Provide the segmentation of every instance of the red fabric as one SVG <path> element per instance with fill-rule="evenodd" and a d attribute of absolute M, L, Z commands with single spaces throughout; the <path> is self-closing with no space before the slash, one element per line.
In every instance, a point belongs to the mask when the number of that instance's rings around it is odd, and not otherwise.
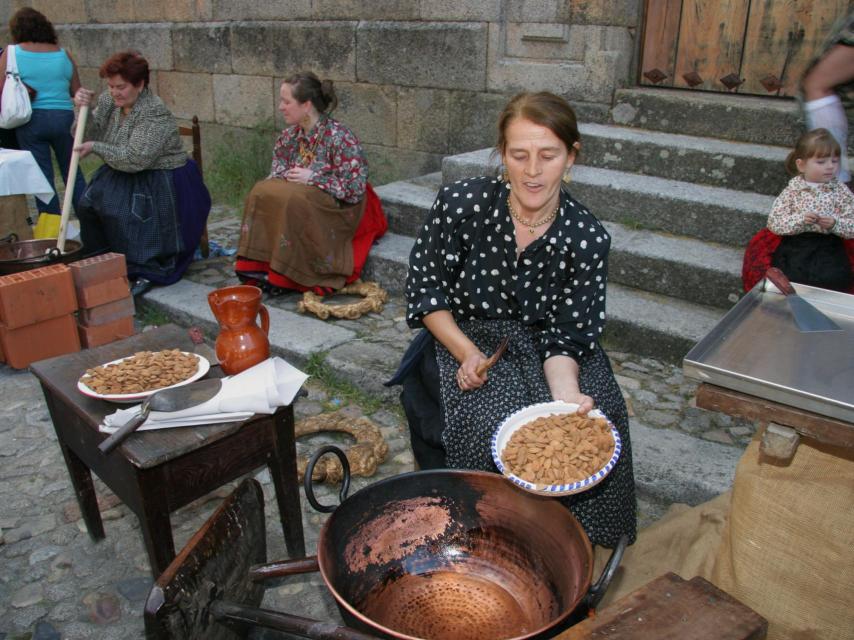
<path fill-rule="evenodd" d="M 757 232 L 751 239 L 745 251 L 742 269 L 742 279 L 745 292 L 749 291 L 764 277 L 766 272 L 772 265 L 772 258 L 781 241 L 781 237 L 773 233 L 766 227 Z M 844 240 L 845 249 L 854 270 L 854 239 Z M 848 291 L 854 295 L 854 284 Z"/>
<path fill-rule="evenodd" d="M 372 186 L 368 182 L 365 195 L 366 200 L 364 213 L 352 241 L 353 247 L 354 270 L 352 275 L 347 278 L 346 283 L 350 284 L 359 278 L 373 243 L 385 234 L 388 228 L 388 223 L 383 211 L 381 203 Z M 296 282 L 284 275 L 271 270 L 267 262 L 248 260 L 238 256 L 235 265 L 235 271 L 239 273 L 263 272 L 267 274 L 267 280 L 269 284 L 276 287 L 304 292 L 310 290 L 321 296 L 334 292 L 330 289 L 323 287 L 306 287 Z"/>

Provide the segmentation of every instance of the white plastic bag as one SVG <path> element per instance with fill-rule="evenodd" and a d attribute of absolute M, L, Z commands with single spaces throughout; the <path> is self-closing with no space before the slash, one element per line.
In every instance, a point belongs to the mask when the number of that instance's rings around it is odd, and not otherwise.
<path fill-rule="evenodd" d="M 7 49 L 7 58 L 6 79 L 0 99 L 0 128 L 11 129 L 21 126 L 30 120 L 32 113 L 31 104 L 27 90 L 19 75 L 16 59 L 16 45 L 10 45 Z"/>

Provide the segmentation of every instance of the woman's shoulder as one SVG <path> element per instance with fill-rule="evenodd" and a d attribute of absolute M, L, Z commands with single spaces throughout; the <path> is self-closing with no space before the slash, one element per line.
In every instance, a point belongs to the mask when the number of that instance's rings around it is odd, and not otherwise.
<path fill-rule="evenodd" d="M 484 200 L 490 201 L 494 199 L 504 185 L 501 181 L 494 177 L 484 176 L 460 179 L 451 183 L 444 184 L 439 190 L 438 195 L 444 199 L 449 201 L 454 200 L 459 200 L 473 204 L 479 204 Z"/>
<path fill-rule="evenodd" d="M 145 89 L 138 97 L 137 102 L 140 108 L 140 112 L 144 115 L 151 117 L 163 117 L 174 118 L 172 112 L 161 98 L 153 93 L 150 89 Z"/>

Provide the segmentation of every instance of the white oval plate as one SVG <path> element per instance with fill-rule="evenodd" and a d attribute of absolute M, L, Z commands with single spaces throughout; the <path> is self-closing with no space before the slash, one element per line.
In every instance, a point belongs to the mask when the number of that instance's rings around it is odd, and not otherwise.
<path fill-rule="evenodd" d="M 572 495 L 588 490 L 603 480 L 616 464 L 621 453 L 622 444 L 620 436 L 615 426 L 598 408 L 591 411 L 586 415 L 593 418 L 604 418 L 608 423 L 615 441 L 614 453 L 607 463 L 600 470 L 588 477 L 574 483 L 556 485 L 536 484 L 518 477 L 505 468 L 501 460 L 501 454 L 513 433 L 524 425 L 538 418 L 555 414 L 576 413 L 579 404 L 557 401 L 530 405 L 510 415 L 494 433 L 491 442 L 491 449 L 494 462 L 500 472 L 519 487 L 536 494 L 554 496 Z"/>
<path fill-rule="evenodd" d="M 170 386 L 153 389 L 145 392 L 134 394 L 101 394 L 96 392 L 87 386 L 83 381 L 84 374 L 78 381 L 77 387 L 80 392 L 90 397 L 118 403 L 135 403 L 140 401 L 160 390 L 182 386 L 198 380 L 208 373 L 210 366 L 210 362 L 205 358 L 197 354 L 188 352 L 181 352 L 185 355 L 195 356 L 198 360 L 198 370 L 188 379 Z M 117 364 L 134 356 L 127 356 L 98 366 L 104 366 Z"/>

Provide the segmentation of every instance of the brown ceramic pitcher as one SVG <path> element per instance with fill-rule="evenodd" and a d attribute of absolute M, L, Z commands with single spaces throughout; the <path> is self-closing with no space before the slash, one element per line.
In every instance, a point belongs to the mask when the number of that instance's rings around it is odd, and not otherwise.
<path fill-rule="evenodd" d="M 220 326 L 220 331 L 215 344 L 216 354 L 224 373 L 231 375 L 238 373 L 268 358 L 270 354 L 268 335 L 269 331 L 269 312 L 261 302 L 262 292 L 258 287 L 241 285 L 216 289 L 207 296 L 214 315 Z M 260 312 L 261 328 L 256 323 L 256 318 Z"/>

